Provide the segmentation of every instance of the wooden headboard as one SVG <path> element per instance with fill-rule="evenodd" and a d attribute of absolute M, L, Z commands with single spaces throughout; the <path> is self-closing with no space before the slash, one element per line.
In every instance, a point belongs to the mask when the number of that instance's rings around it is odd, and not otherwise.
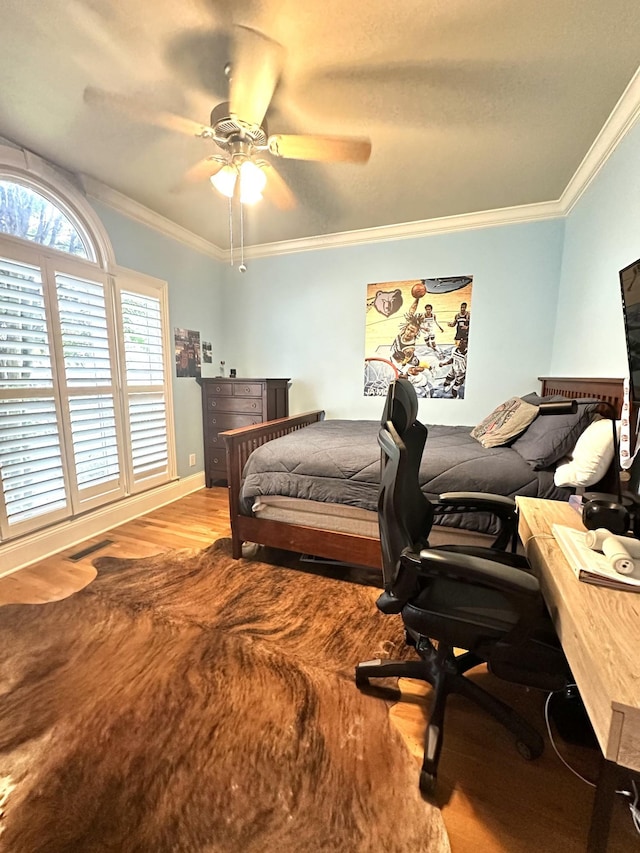
<path fill-rule="evenodd" d="M 561 395 L 570 399 L 595 398 L 613 405 L 618 415 L 621 413 L 623 400 L 623 378 L 574 378 L 538 377 L 542 385 L 542 396 L 553 395 Z"/>

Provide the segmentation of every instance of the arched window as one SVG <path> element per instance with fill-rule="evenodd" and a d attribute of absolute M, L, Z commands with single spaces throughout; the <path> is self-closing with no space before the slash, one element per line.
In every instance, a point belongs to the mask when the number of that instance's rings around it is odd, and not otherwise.
<path fill-rule="evenodd" d="M 81 232 L 79 228 L 58 205 L 32 187 L 14 180 L 0 178 L 0 232 L 29 241 L 88 260 L 96 261 L 95 251 L 89 240 Z"/>
<path fill-rule="evenodd" d="M 0 542 L 80 514 L 171 479 L 175 468 L 171 427 L 171 398 L 166 283 L 115 267 L 109 241 L 97 217 L 81 194 L 40 161 L 41 170 L 16 165 L 17 151 L 0 149 Z"/>

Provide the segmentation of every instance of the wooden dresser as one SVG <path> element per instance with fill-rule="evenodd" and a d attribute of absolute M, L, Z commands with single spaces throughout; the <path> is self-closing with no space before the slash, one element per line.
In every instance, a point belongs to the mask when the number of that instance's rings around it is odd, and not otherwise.
<path fill-rule="evenodd" d="M 211 487 L 215 482 L 226 481 L 227 474 L 225 442 L 218 436 L 222 431 L 255 424 L 288 416 L 288 379 L 228 378 L 199 378 L 198 382 L 202 388 L 203 426 L 204 438 L 205 474 L 206 487 Z"/>

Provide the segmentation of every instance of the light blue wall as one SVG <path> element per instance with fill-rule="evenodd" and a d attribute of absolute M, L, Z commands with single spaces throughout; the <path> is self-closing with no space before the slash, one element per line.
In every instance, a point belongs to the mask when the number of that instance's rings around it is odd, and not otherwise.
<path fill-rule="evenodd" d="M 223 308 L 222 264 L 217 261 L 120 214 L 111 208 L 96 202 L 91 202 L 110 236 L 117 263 L 121 266 L 168 281 L 170 323 L 172 336 L 175 327 L 200 331 L 201 339 L 213 342 L 214 365 L 203 365 L 203 375 L 213 375 L 220 340 L 224 323 Z M 204 470 L 202 425 L 201 390 L 194 378 L 177 378 L 173 371 L 173 395 L 178 475 L 182 477 Z M 190 468 L 188 461 L 190 453 L 196 453 L 196 465 Z"/>
<path fill-rule="evenodd" d="M 551 368 L 553 375 L 625 376 L 628 372 L 618 271 L 640 257 L 640 121 L 623 139 L 566 219 L 566 231 Z"/>
<path fill-rule="evenodd" d="M 337 248 L 247 261 L 247 273 L 225 267 L 228 300 L 223 338 L 227 366 L 236 368 L 239 376 L 291 377 L 290 408 L 295 413 L 323 407 L 329 417 L 379 419 L 381 398 L 365 398 L 362 393 L 367 283 L 470 274 L 474 276 L 466 400 L 421 400 L 420 417 L 431 423 L 476 423 L 507 396 L 537 390 L 537 376 L 549 374 L 564 231 L 564 219 L 523 223 L 353 247 Z"/>

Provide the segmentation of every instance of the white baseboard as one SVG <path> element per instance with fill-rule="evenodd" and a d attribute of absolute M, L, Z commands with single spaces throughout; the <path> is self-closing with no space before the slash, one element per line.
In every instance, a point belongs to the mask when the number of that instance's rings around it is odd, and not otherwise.
<path fill-rule="evenodd" d="M 117 526 L 174 501 L 205 486 L 204 471 L 189 476 L 100 508 L 80 518 L 61 523 L 0 546 L 0 577 L 4 576 L 111 529 Z"/>

